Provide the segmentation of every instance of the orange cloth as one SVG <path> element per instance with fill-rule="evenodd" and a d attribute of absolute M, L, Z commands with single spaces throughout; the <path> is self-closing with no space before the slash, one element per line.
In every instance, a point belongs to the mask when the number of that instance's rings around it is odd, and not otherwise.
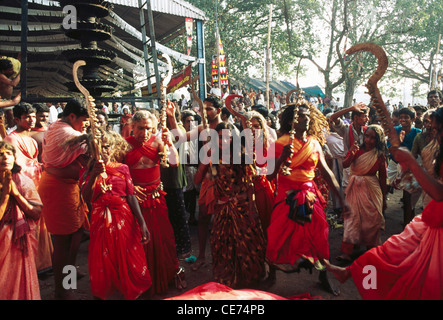
<path fill-rule="evenodd" d="M 10 143 L 15 147 L 16 151 L 16 163 L 23 168 L 22 169 L 21 172 L 33 180 L 37 187 L 41 177 L 42 171 L 42 165 L 38 161 L 38 147 L 37 143 L 33 138 L 23 135 L 18 134 L 16 131 L 12 131 L 8 136 L 6 136 L 4 140 Z"/>
<path fill-rule="evenodd" d="M 316 144 L 314 139 L 309 136 L 304 144 L 299 140 L 295 138 L 293 142 L 294 150 L 293 156 L 291 159 L 291 163 L 289 167 L 292 169 L 291 174 L 286 176 L 280 174 L 278 177 L 278 183 L 289 184 L 293 182 L 296 183 L 311 181 L 315 178 L 315 168 L 319 159 L 318 151 L 316 151 Z M 275 157 L 278 158 L 282 153 L 284 146 L 288 144 L 290 139 L 289 135 L 285 134 L 278 139 L 275 143 Z M 280 198 L 282 196 L 280 191 Z"/>
<path fill-rule="evenodd" d="M 42 216 L 45 220 L 49 232 L 53 234 L 62 235 L 71 234 L 83 227 L 88 230 L 89 224 L 86 214 L 87 213 L 86 206 L 81 197 L 79 184 L 77 180 L 69 179 L 62 179 L 53 175 L 43 172 L 38 191 L 44 205 L 42 211 Z"/>
<path fill-rule="evenodd" d="M 36 257 L 36 264 L 38 272 L 43 272 L 49 270 L 52 266 L 52 261 L 53 247 L 52 240 L 50 234 L 47 229 L 45 221 L 41 216 L 37 224 L 36 231 L 36 238 L 38 242 L 38 247 Z"/>
<path fill-rule="evenodd" d="M 35 255 L 37 247 L 37 243 L 34 232 L 36 223 L 32 220 L 26 218 L 17 204 L 13 204 L 10 199 L 8 206 L 9 208 L 12 204 L 16 210 L 8 210 L 0 221 L 0 300 L 41 300 L 40 293 L 39 284 L 35 262 Z M 32 181 L 27 177 L 21 174 L 13 174 L 12 178 L 21 194 L 33 205 L 41 205 L 40 198 Z M 18 232 L 19 228 L 22 231 Z"/>

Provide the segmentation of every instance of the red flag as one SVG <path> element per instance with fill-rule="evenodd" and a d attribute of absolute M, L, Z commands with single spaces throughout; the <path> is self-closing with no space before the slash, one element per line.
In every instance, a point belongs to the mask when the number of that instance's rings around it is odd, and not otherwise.
<path fill-rule="evenodd" d="M 187 85 L 191 83 L 191 77 L 192 65 L 190 64 L 184 69 L 180 72 L 172 76 L 171 80 L 168 85 L 167 92 L 168 93 L 174 92 L 180 88 Z M 142 96 L 149 96 L 148 90 L 148 86 L 145 86 L 141 88 L 142 94 Z M 155 85 L 153 85 L 152 88 L 152 94 L 155 94 L 157 89 Z"/>

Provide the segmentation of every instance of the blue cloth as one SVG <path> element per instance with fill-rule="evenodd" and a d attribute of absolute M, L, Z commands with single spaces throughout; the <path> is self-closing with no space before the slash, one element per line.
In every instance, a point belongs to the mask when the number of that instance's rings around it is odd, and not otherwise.
<path fill-rule="evenodd" d="M 412 127 L 410 132 L 406 135 L 405 136 L 403 141 L 401 144 L 401 146 L 407 147 L 410 152 L 412 150 L 413 142 L 418 133 L 419 133 L 423 130 L 416 128 Z M 396 126 L 395 129 L 398 135 L 402 130 L 402 126 Z M 389 142 L 388 144 L 388 148 L 390 146 Z"/>
<path fill-rule="evenodd" d="M 414 140 L 418 133 L 419 133 L 423 130 L 416 128 L 412 127 L 410 132 L 406 135 L 405 136 L 403 141 L 400 146 L 407 147 L 410 152 L 412 149 L 413 144 Z M 398 135 L 399 135 L 402 130 L 402 126 L 396 126 L 398 127 L 394 127 Z M 389 141 L 388 140 L 387 144 L 388 149 L 391 145 Z M 391 154 L 388 158 L 393 159 L 392 155 Z"/>

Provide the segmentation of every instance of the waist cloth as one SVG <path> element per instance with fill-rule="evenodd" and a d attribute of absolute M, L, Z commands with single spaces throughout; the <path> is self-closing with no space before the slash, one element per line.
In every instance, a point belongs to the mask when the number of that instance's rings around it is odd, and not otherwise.
<path fill-rule="evenodd" d="M 89 230 L 89 222 L 87 216 L 87 208 L 81 196 L 78 181 L 74 179 L 64 179 L 43 171 L 42 177 L 39 184 L 38 191 L 43 204 L 42 215 L 44 217 L 47 228 L 50 233 L 57 235 L 61 235 L 72 234 L 82 227 Z"/>

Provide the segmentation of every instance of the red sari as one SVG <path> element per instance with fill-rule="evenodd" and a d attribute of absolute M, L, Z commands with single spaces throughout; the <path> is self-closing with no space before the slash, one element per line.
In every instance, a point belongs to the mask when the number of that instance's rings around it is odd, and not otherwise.
<path fill-rule="evenodd" d="M 383 244 L 368 251 L 357 259 L 349 267 L 354 281 L 363 299 L 412 300 L 443 300 L 443 202 L 432 201 L 426 206 L 421 215 L 417 216 L 407 225 L 402 233 L 392 236 Z M 375 266 L 376 283 L 375 288 L 369 288 L 366 284 L 365 278 L 370 276 L 371 271 L 363 273 L 365 266 Z"/>
<path fill-rule="evenodd" d="M 294 155 L 290 166 L 292 169 L 291 174 L 287 176 L 279 174 L 277 178 L 277 193 L 275 201 L 276 205 L 272 213 L 270 225 L 267 230 L 268 235 L 267 258 L 271 263 L 278 264 L 289 264 L 294 265 L 298 258 L 303 258 L 308 259 L 313 263 L 318 260 L 323 259 L 328 259 L 329 255 L 329 245 L 328 240 L 329 228 L 324 210 L 325 202 L 314 181 L 315 175 L 315 170 L 319 157 L 316 148 L 319 148 L 318 142 L 308 136 L 308 140 L 303 144 L 299 139 L 294 139 Z M 289 206 L 286 202 L 286 191 L 297 190 L 297 195 L 298 203 L 301 204 L 305 202 L 307 197 L 316 199 L 313 205 L 312 221 L 301 225 L 288 218 Z M 276 159 L 280 156 L 285 145 L 289 143 L 289 135 L 285 135 L 276 140 L 275 151 Z"/>
<path fill-rule="evenodd" d="M 10 198 L 4 215 L 0 222 L 0 300 L 41 300 L 40 291 L 35 261 L 35 256 L 37 252 L 37 242 L 35 235 L 36 221 L 27 218 L 14 199 Z M 42 205 L 41 201 L 34 184 L 31 179 L 22 174 L 13 174 L 12 179 L 15 183 L 20 193 L 33 205 Z"/>
<path fill-rule="evenodd" d="M 89 248 L 89 272 L 92 292 L 93 296 L 105 299 L 116 290 L 120 291 L 127 300 L 134 300 L 151 287 L 151 279 L 148 269 L 143 246 L 141 242 L 141 233 L 140 228 L 126 200 L 126 195 L 134 195 L 134 189 L 128 168 L 125 164 L 111 163 L 106 166 L 107 179 L 106 184 L 112 184 L 112 190 L 102 194 L 100 186 L 101 176 L 94 187 L 92 205 Z"/>
<path fill-rule="evenodd" d="M 144 191 L 148 195 L 148 199 L 140 203 L 141 210 L 151 236 L 151 240 L 145 248 L 146 257 L 149 269 L 152 279 L 154 293 L 161 293 L 167 290 L 169 283 L 173 280 L 178 269 L 178 261 L 177 257 L 174 233 L 168 215 L 168 210 L 164 196 L 166 194 L 162 189 L 160 178 L 160 171 L 158 151 L 150 145 L 156 137 L 152 135 L 149 141 L 142 145 L 132 136 L 125 139 L 134 147 L 126 156 L 125 162 L 129 166 L 131 175 L 135 185 L 149 181 L 157 181 L 154 183 L 144 187 Z M 157 164 L 154 168 L 134 169 L 130 168 L 138 163 L 142 156 L 148 157 Z"/>
<path fill-rule="evenodd" d="M 258 158 L 256 163 L 258 168 L 258 173 L 259 175 L 254 178 L 255 200 L 260 219 L 265 236 L 267 235 L 266 231 L 270 224 L 271 216 L 274 206 L 274 196 L 275 188 L 273 182 L 269 181 L 266 176 L 267 172 L 267 148 L 262 148 L 258 150 L 257 155 Z"/>

